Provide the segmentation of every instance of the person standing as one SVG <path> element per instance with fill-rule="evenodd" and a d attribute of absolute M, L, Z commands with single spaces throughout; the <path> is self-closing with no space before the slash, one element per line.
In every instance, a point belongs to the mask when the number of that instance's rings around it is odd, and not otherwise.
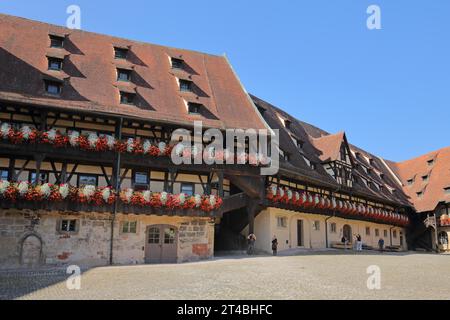
<path fill-rule="evenodd" d="M 378 242 L 379 250 L 381 252 L 383 252 L 384 248 L 384 239 L 382 238 L 380 238 Z"/>
<path fill-rule="evenodd" d="M 255 247 L 256 238 L 255 234 L 251 233 L 252 234 L 249 234 L 247 238 L 248 242 L 248 249 L 247 251 L 248 255 L 252 255 L 254 252 L 254 245 Z"/>
<path fill-rule="evenodd" d="M 277 254 L 278 241 L 276 236 L 274 235 L 273 239 L 272 240 L 272 246 L 273 256 L 276 256 Z"/>
<path fill-rule="evenodd" d="M 362 238 L 360 234 L 357 234 L 356 237 L 356 250 L 358 251 L 362 251 Z"/>

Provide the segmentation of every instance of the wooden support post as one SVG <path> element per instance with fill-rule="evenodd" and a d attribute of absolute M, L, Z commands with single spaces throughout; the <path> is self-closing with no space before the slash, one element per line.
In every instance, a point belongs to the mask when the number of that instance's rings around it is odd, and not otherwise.
<path fill-rule="evenodd" d="M 219 197 L 223 198 L 224 196 L 224 191 L 223 184 L 224 182 L 223 171 L 221 170 L 217 172 L 218 178 L 218 193 Z"/>
<path fill-rule="evenodd" d="M 8 177 L 11 182 L 15 182 L 17 178 L 16 176 L 15 165 L 15 158 L 10 158 L 9 165 L 8 173 Z"/>
<path fill-rule="evenodd" d="M 42 131 L 46 131 L 47 129 L 47 112 L 42 112 L 40 118 L 40 124 L 39 129 Z"/>
<path fill-rule="evenodd" d="M 34 182 L 33 183 L 34 186 L 38 185 L 40 182 L 40 173 L 42 162 L 45 158 L 45 155 L 43 154 L 39 154 L 34 156 L 36 168 L 36 177 Z"/>
<path fill-rule="evenodd" d="M 61 172 L 59 178 L 59 183 L 65 184 L 67 181 L 67 162 L 63 162 L 62 165 Z"/>

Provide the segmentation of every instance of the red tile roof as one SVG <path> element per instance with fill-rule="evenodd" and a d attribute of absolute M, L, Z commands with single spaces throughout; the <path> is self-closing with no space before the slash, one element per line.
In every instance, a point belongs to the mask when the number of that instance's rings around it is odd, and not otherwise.
<path fill-rule="evenodd" d="M 325 135 L 319 138 L 312 138 L 311 141 L 314 146 L 320 151 L 319 157 L 323 162 L 334 161 L 338 160 L 340 157 L 340 152 L 342 144 L 344 141 L 345 132 L 340 132 L 336 134 Z"/>
<path fill-rule="evenodd" d="M 397 163 L 389 162 L 389 164 L 398 175 L 403 183 L 403 188 L 410 198 L 418 212 L 424 212 L 433 211 L 440 202 L 450 203 L 450 196 L 444 189 L 450 187 L 450 146 L 421 156 L 413 159 Z M 431 165 L 427 164 L 429 160 L 434 160 Z M 412 184 L 407 183 L 410 179 L 414 180 Z M 428 176 L 428 180 L 423 180 L 423 176 Z M 419 191 L 423 193 L 422 197 L 418 196 Z"/>
<path fill-rule="evenodd" d="M 203 118 L 204 126 L 219 128 L 266 128 L 254 105 L 235 74 L 226 57 L 144 43 L 77 30 L 72 30 L 61 27 L 11 16 L 0 14 L 0 100 L 20 102 L 42 106 L 62 107 L 74 110 L 84 110 L 102 113 L 117 114 L 145 119 L 178 124 L 188 124 L 199 118 L 188 114 L 183 99 L 203 104 L 208 111 L 208 117 Z M 120 105 L 116 71 L 116 67 L 134 69 L 132 80 L 135 86 L 128 89 L 136 92 L 137 106 Z M 44 91 L 43 79 L 64 81 L 63 91 L 60 97 L 48 96 Z M 47 56 L 64 58 L 64 72 L 56 72 L 47 70 Z M 193 93 L 180 92 L 176 78 L 188 78 L 194 82 L 197 90 Z M 49 33 L 65 36 L 64 49 L 50 48 Z M 114 59 L 114 46 L 129 48 L 129 53 L 126 61 Z M 170 56 L 185 60 L 186 71 L 171 69 Z"/>

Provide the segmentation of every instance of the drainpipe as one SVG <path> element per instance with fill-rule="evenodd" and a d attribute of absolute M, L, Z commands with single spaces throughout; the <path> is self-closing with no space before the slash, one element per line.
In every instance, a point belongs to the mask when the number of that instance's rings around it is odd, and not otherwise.
<path fill-rule="evenodd" d="M 116 192 L 116 200 L 113 206 L 113 209 L 111 223 L 111 230 L 110 247 L 110 251 L 109 264 L 112 265 L 113 263 L 113 252 L 114 230 L 114 226 L 116 218 L 118 202 L 117 199 L 119 199 L 120 192 L 119 187 L 120 189 L 120 174 L 121 158 L 121 154 L 117 150 L 116 155 L 116 161 L 115 165 L 116 169 L 114 180 L 114 188 Z M 116 139 L 120 140 L 122 136 L 122 131 L 123 119 L 124 118 L 120 117 L 119 122 L 119 126 L 116 130 Z"/>
<path fill-rule="evenodd" d="M 392 248 L 392 229 L 396 227 L 394 226 L 393 226 L 389 229 L 390 237 L 390 245 Z"/>
<path fill-rule="evenodd" d="M 329 248 L 328 239 L 328 223 L 327 225 L 328 220 L 334 217 L 335 215 L 335 214 L 333 211 L 333 216 L 330 216 L 325 219 L 325 236 L 326 244 L 326 248 Z"/>

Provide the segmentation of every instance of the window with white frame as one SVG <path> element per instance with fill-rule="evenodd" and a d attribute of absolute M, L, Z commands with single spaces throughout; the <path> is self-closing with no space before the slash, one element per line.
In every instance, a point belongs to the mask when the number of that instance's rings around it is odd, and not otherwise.
<path fill-rule="evenodd" d="M 285 217 L 277 217 L 277 226 L 280 228 L 286 228 L 287 226 L 287 218 Z"/>
<path fill-rule="evenodd" d="M 317 220 L 313 222 L 312 227 L 314 231 L 319 231 L 320 229 L 320 221 L 317 221 Z"/>
<path fill-rule="evenodd" d="M 337 231 L 336 223 L 331 223 L 330 225 L 331 233 L 335 233 L 337 232 L 336 229 Z"/>
<path fill-rule="evenodd" d="M 121 229 L 122 233 L 136 233 L 137 231 L 137 221 L 123 221 L 122 223 L 122 227 Z"/>
<path fill-rule="evenodd" d="M 60 231 L 65 232 L 74 232 L 76 231 L 77 221 L 78 220 L 72 219 L 62 219 L 60 223 Z"/>

